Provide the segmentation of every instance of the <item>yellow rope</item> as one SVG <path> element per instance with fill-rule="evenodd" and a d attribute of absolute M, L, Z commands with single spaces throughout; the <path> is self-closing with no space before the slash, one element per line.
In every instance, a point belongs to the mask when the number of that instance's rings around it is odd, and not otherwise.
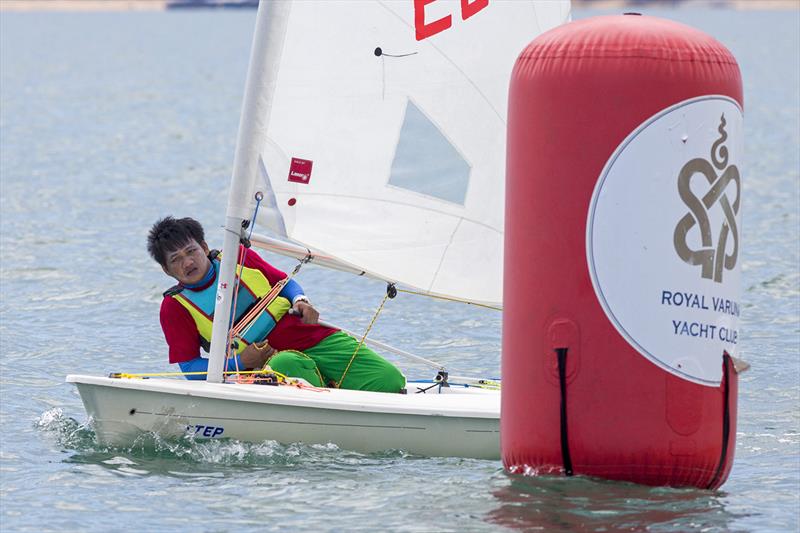
<path fill-rule="evenodd" d="M 463 300 L 442 296 L 437 295 L 433 295 L 421 292 L 404 289 L 397 289 L 397 291 L 420 296 L 423 296 L 435 299 L 457 302 L 476 306 L 494 310 L 498 311 L 502 311 L 502 308 Z"/>
<path fill-rule="evenodd" d="M 469 385 L 476 387 L 491 390 L 501 390 L 501 383 L 496 381 L 488 380 L 480 380 L 477 384 Z"/>
<path fill-rule="evenodd" d="M 148 377 L 180 376 L 203 375 L 207 375 L 208 371 L 198 371 L 194 372 L 171 372 L 149 373 L 113 373 L 108 377 L 123 379 L 134 379 Z M 285 375 L 274 370 L 265 370 L 252 370 L 248 371 L 244 370 L 240 371 L 226 371 L 222 373 L 225 375 L 250 374 L 258 374 L 268 372 L 275 374 L 281 379 L 288 380 L 289 378 Z"/>
<path fill-rule="evenodd" d="M 363 345 L 367 336 L 377 319 L 389 296 L 388 292 L 387 292 L 377 310 L 365 332 L 361 340 L 356 348 L 338 382 L 334 382 L 335 388 L 340 388 L 351 365 L 360 349 Z"/>

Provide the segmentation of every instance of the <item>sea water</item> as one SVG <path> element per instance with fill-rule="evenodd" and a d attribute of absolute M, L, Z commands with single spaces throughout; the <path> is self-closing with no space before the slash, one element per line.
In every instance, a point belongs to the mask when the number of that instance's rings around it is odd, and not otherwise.
<path fill-rule="evenodd" d="M 799 132 L 798 11 L 685 10 L 644 12 L 686 22 L 711 34 L 728 46 L 740 61 L 745 85 L 745 144 L 742 265 L 741 354 L 754 368 L 741 376 L 736 459 L 729 479 L 720 491 L 655 488 L 581 478 L 522 478 L 505 475 L 499 461 L 418 457 L 399 451 L 363 455 L 335 447 L 227 441 L 163 441 L 151 435 L 124 449 L 98 445 L 74 386 L 63 383 L 67 373 L 149 372 L 170 370 L 158 321 L 160 294 L 171 283 L 144 251 L 149 224 L 167 214 L 194 216 L 205 224 L 211 245 L 219 245 L 255 12 L 2 13 L 0 17 L 0 250 L 0 528 L 4 531 L 189 531 L 334 530 L 459 531 L 525 530 L 796 531 L 800 525 L 800 372 Z M 407 296 L 392 301 L 378 320 L 374 336 L 444 363 L 461 373 L 495 376 L 499 373 L 500 313 Z M 364 329 L 384 294 L 381 284 L 307 266 L 299 278 L 327 320 Z M 402 363 L 409 377 L 431 377 L 426 368 Z M 279 267 L 292 268 L 292 261 L 270 257 Z"/>

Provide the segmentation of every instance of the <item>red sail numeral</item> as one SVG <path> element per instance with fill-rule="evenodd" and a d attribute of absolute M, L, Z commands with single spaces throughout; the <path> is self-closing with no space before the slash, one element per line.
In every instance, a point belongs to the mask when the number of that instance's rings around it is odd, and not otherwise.
<path fill-rule="evenodd" d="M 425 8 L 438 0 L 414 0 L 414 19 L 416 36 L 416 40 L 420 41 L 448 29 L 452 26 L 452 17 L 450 14 L 430 22 L 425 22 Z M 462 20 L 466 20 L 474 15 L 488 6 L 489 0 L 461 0 L 461 16 Z"/>

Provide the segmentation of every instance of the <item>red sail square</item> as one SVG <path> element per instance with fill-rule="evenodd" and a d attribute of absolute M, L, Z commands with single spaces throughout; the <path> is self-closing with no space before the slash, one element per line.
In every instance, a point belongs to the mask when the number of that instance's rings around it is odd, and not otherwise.
<path fill-rule="evenodd" d="M 297 183 L 308 184 L 310 180 L 313 162 L 312 161 L 293 157 L 291 161 L 288 178 L 288 181 Z"/>

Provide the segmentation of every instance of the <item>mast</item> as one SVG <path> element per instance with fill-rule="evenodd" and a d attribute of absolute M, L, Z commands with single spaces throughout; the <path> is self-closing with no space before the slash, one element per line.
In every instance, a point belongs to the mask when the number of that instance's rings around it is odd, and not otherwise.
<path fill-rule="evenodd" d="M 223 256 L 219 273 L 207 381 L 222 383 L 229 323 L 230 319 L 235 270 L 243 221 L 252 216 L 260 150 L 265 145 L 276 80 L 276 75 L 291 6 L 290 0 L 261 0 L 259 4 L 242 109 L 224 229 Z"/>

